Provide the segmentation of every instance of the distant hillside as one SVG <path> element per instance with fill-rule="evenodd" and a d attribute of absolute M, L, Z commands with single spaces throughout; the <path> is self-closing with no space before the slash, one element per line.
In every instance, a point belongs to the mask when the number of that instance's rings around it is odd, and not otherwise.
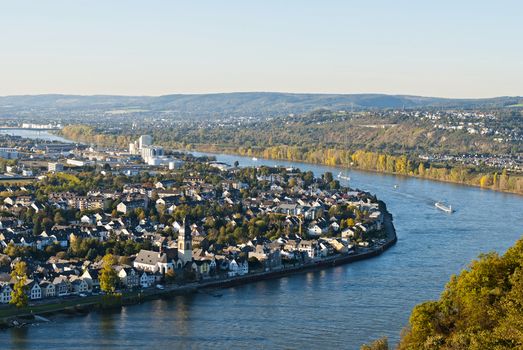
<path fill-rule="evenodd" d="M 31 108 L 42 109 L 58 109 L 63 110 L 90 109 L 109 110 L 113 109 L 138 108 L 150 111 L 168 111 L 179 114 L 192 115 L 211 115 L 234 114 L 257 115 L 278 115 L 290 113 L 303 113 L 322 108 L 327 108 L 332 110 L 367 109 L 432 107 L 445 108 L 469 108 L 517 106 L 523 102 L 523 97 L 500 97 L 484 99 L 453 99 L 400 95 L 370 94 L 311 94 L 256 92 L 244 93 L 194 94 L 179 94 L 154 97 L 140 96 L 122 96 L 100 95 L 89 96 L 69 95 L 46 95 L 12 96 L 0 97 L 0 111 L 15 110 Z"/>

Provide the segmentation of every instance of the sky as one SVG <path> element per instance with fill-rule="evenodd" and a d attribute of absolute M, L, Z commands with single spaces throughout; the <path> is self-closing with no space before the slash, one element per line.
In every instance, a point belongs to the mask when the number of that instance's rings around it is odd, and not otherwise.
<path fill-rule="evenodd" d="M 450 97 L 523 96 L 523 1 L 443 0 L 368 0 L 364 1 L 306 0 L 198 0 L 194 1 L 126 0 L 0 0 L 0 95 L 40 94 L 47 93 L 82 94 L 157 95 L 176 93 L 199 93 L 255 91 L 334 93 L 379 93 Z"/>

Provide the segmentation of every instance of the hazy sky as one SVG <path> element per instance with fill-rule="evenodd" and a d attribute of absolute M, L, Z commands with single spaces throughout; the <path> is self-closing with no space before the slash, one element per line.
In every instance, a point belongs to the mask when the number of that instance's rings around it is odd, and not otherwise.
<path fill-rule="evenodd" d="M 290 0 L 193 1 L 71 0 L 0 0 L 0 95 L 51 93 L 151 95 L 163 94 L 244 91 L 268 91 L 349 93 L 374 92 L 453 97 L 478 97 L 523 94 L 523 1 L 427 0 L 296 1 Z"/>

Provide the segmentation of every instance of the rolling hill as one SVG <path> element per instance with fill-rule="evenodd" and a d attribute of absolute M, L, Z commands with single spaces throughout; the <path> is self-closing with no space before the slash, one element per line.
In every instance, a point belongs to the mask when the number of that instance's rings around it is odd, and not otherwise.
<path fill-rule="evenodd" d="M 24 109 L 65 110 L 104 110 L 132 108 L 138 108 L 150 111 L 167 111 L 178 114 L 195 115 L 219 115 L 228 114 L 261 115 L 280 115 L 290 113 L 304 113 L 321 108 L 325 108 L 333 110 L 366 109 L 401 108 L 423 108 L 427 107 L 444 108 L 458 108 L 505 107 L 517 105 L 523 102 L 523 97 L 500 97 L 481 99 L 454 99 L 400 95 L 372 94 L 315 94 L 260 92 L 243 92 L 241 93 L 190 94 L 178 94 L 153 97 L 149 96 L 130 96 L 96 95 L 89 96 L 73 95 L 33 95 L 0 97 L 0 112 Z"/>

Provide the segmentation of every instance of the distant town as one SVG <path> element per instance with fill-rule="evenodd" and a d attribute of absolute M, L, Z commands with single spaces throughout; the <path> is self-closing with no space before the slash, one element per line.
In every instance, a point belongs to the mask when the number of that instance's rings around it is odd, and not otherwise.
<path fill-rule="evenodd" d="M 217 162 L 208 157 L 197 157 L 155 146 L 151 135 L 143 135 L 130 143 L 127 150 L 103 149 L 73 143 L 47 142 L 3 135 L 3 143 L 11 146 L 0 149 L 4 174 L 0 180 L 0 303 L 6 308 L 55 303 L 62 298 L 87 298 L 108 293 L 157 292 L 176 289 L 188 284 L 225 281 L 255 274 L 267 274 L 321 264 L 381 252 L 396 236 L 386 229 L 386 220 L 390 221 L 384 204 L 370 193 L 343 187 L 330 172 L 320 178 L 296 168 L 248 167 Z M 31 129 L 47 129 L 36 125 L 31 125 Z"/>

